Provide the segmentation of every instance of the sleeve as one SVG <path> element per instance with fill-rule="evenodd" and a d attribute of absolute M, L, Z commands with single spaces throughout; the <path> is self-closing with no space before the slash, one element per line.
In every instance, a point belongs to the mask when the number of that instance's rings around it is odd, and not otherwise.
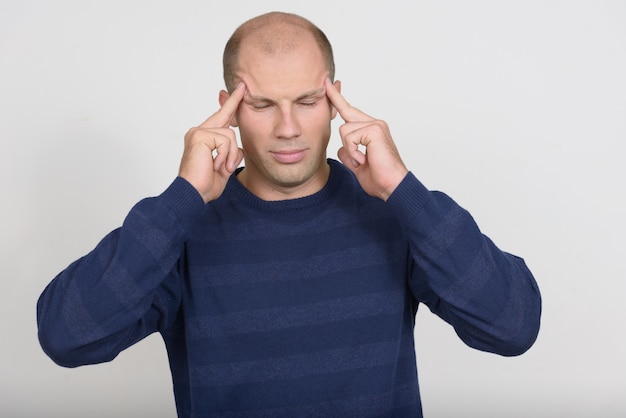
<path fill-rule="evenodd" d="M 70 265 L 49 283 L 37 302 L 37 320 L 39 341 L 46 354 L 59 365 L 70 367 L 109 361 L 116 357 L 121 351 L 152 333 L 161 330 L 174 321 L 180 304 L 182 286 L 177 267 L 189 231 L 204 209 L 204 203 L 195 188 L 179 176 L 160 196 L 142 200 L 132 208 L 121 227 L 108 234 L 90 253 Z"/>
<path fill-rule="evenodd" d="M 458 336 L 470 347 L 507 356 L 519 355 L 528 350 L 534 343 L 539 332 L 541 311 L 541 296 L 536 282 L 523 259 L 499 250 L 489 238 L 482 234 L 471 215 L 443 193 L 428 191 L 413 174 L 409 173 L 386 202 L 400 223 L 409 243 L 412 261 L 409 283 L 409 287 L 417 301 L 427 305 L 431 311 L 453 326 Z"/>

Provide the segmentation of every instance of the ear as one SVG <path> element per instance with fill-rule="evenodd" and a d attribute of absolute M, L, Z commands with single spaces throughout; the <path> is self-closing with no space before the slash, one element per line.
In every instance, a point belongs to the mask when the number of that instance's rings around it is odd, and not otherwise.
<path fill-rule="evenodd" d="M 220 90 L 219 95 L 218 102 L 219 100 L 220 107 L 222 107 L 226 101 L 230 96 L 228 92 L 224 90 Z M 230 126 L 234 127 L 238 127 L 237 117 L 236 116 L 236 112 L 235 114 L 232 118 L 230 124 Z"/>
<path fill-rule="evenodd" d="M 334 120 L 337 114 L 337 111 L 335 107 L 331 105 L 331 120 Z M 341 92 L 341 81 L 337 80 L 333 83 L 333 84 L 338 91 L 340 94 Z"/>

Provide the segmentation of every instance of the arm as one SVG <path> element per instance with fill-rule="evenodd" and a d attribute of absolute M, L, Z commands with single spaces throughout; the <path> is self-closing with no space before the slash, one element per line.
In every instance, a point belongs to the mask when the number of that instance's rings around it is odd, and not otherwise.
<path fill-rule="evenodd" d="M 482 234 L 470 214 L 443 193 L 427 191 L 413 175 L 409 173 L 386 202 L 400 221 L 410 245 L 411 256 L 414 262 L 409 283 L 410 288 L 417 300 L 424 303 L 437 315 L 452 325 L 459 336 L 466 344 L 474 348 L 507 356 L 518 355 L 526 351 L 535 341 L 539 330 L 541 310 L 541 298 L 537 284 L 522 259 L 498 249 L 490 239 Z"/>
<path fill-rule="evenodd" d="M 43 350 L 58 364 L 69 367 L 102 362 L 111 360 L 124 349 L 173 321 L 181 298 L 181 285 L 176 268 L 187 232 L 204 206 L 196 191 L 183 178 L 177 178 L 160 197 L 142 200 L 130 211 L 122 227 L 110 233 L 89 254 L 73 263 L 56 277 L 46 288 L 40 297 L 37 306 L 38 334 Z"/>
<path fill-rule="evenodd" d="M 177 268 L 189 232 L 203 211 L 206 203 L 220 196 L 229 178 L 243 158 L 243 151 L 237 147 L 236 136 L 230 126 L 239 104 L 245 93 L 245 85 L 241 84 L 224 100 L 220 109 L 199 126 L 189 130 L 185 137 L 185 146 L 178 177 L 160 197 L 142 200 L 131 210 L 122 227 L 106 236 L 91 253 L 75 262 L 53 280 L 41 295 L 37 305 L 38 333 L 42 348 L 58 364 L 69 367 L 112 360 L 121 351 L 153 332 L 163 329 L 174 320 L 181 302 L 181 281 Z"/>
<path fill-rule="evenodd" d="M 538 332 L 541 309 L 541 299 L 537 285 L 522 259 L 501 251 L 480 231 L 469 213 L 444 194 L 428 191 L 404 166 L 386 123 L 375 119 L 351 106 L 341 95 L 336 85 L 327 80 L 324 88 L 331 103 L 345 121 L 340 130 L 343 145 L 338 154 L 343 163 L 353 172 L 366 192 L 387 202 L 399 221 L 409 242 L 413 261 L 409 286 L 416 299 L 426 304 L 431 310 L 453 326 L 462 340 L 474 348 L 506 355 L 522 354 L 534 343 Z M 360 146 L 366 147 L 365 154 L 360 150 Z"/>

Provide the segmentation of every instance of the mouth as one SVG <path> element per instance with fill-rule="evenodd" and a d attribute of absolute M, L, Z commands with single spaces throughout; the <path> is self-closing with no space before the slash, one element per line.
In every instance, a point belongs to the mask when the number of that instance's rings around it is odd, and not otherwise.
<path fill-rule="evenodd" d="M 269 152 L 277 162 L 284 164 L 293 164 L 301 161 L 305 157 L 306 153 L 306 149 L 302 149 L 300 150 L 273 151 Z"/>

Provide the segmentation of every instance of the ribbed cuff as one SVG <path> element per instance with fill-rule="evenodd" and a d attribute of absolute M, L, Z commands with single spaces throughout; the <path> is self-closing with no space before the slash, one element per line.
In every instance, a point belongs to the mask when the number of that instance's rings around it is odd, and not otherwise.
<path fill-rule="evenodd" d="M 178 176 L 158 198 L 173 211 L 179 219 L 187 231 L 205 210 L 205 204 L 201 196 L 195 188 L 186 180 Z"/>
<path fill-rule="evenodd" d="M 426 203 L 430 198 L 430 192 L 415 176 L 412 172 L 409 172 L 389 197 L 386 203 L 398 219 L 412 219 L 422 210 Z"/>

